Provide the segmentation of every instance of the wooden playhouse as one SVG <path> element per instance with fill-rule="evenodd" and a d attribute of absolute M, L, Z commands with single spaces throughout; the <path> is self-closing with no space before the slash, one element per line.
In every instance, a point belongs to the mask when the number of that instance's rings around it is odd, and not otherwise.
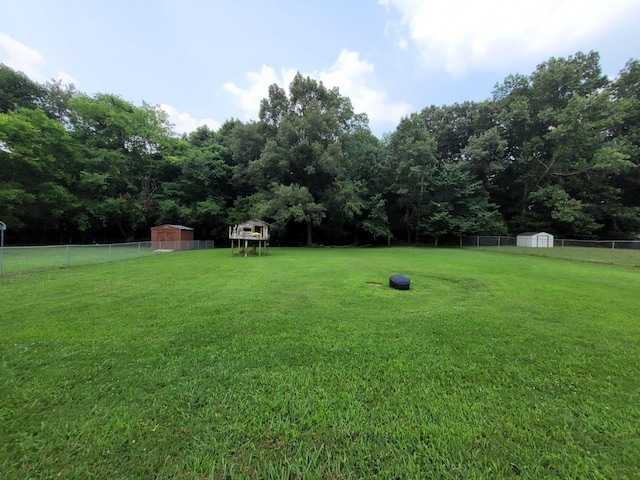
<path fill-rule="evenodd" d="M 237 247 L 238 254 L 243 253 L 246 258 L 250 253 L 260 256 L 264 250 L 268 253 L 269 240 L 270 236 L 269 231 L 269 224 L 259 219 L 251 219 L 229 228 L 229 238 L 231 241 L 231 254 L 233 255 Z"/>

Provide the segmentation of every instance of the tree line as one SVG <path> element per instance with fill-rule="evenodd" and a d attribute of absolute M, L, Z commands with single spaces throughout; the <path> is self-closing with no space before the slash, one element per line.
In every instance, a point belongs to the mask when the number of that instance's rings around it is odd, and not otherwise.
<path fill-rule="evenodd" d="M 529 75 L 511 75 L 496 85 L 489 100 L 427 107 L 402 119 L 394 131 L 379 139 L 370 131 L 366 114 L 355 112 L 349 98 L 311 78 L 297 74 L 287 89 L 272 84 L 260 105 L 258 121 L 244 122 L 230 118 L 216 132 L 204 126 L 182 137 L 174 133 L 164 110 L 148 104 L 135 105 L 114 94 L 89 95 L 56 81 L 40 84 L 0 63 L 0 216 L 14 237 L 36 235 L 50 242 L 145 239 L 153 225 L 168 223 L 192 226 L 198 238 L 226 239 L 227 226 L 255 216 L 269 222 L 283 244 L 350 244 L 385 243 L 391 239 L 413 243 L 437 243 L 454 236 L 512 234 L 535 229 L 573 238 L 630 238 L 640 232 L 640 61 L 630 60 L 614 80 L 602 74 L 598 52 L 546 60 Z"/>

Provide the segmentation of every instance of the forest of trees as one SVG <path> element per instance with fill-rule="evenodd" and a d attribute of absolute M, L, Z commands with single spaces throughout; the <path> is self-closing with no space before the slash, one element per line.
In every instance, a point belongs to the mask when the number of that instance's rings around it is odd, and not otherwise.
<path fill-rule="evenodd" d="M 514 234 L 539 229 L 567 238 L 634 238 L 640 231 L 640 61 L 630 60 L 614 80 L 602 75 L 598 52 L 547 60 L 529 75 L 511 75 L 496 85 L 490 100 L 428 107 L 401 120 L 394 131 L 380 139 L 370 131 L 366 114 L 354 112 L 349 98 L 315 80 L 298 74 L 287 90 L 273 84 L 260 104 L 259 121 L 228 120 L 215 132 L 204 126 L 185 136 L 176 135 L 160 107 L 144 104 L 137 106 L 113 94 L 87 95 L 59 82 L 38 83 L 0 63 L 0 219 L 8 225 L 7 239 L 14 243 L 81 243 L 148 239 L 153 225 L 169 223 L 193 226 L 197 238 L 225 240 L 228 225 L 256 216 L 270 223 L 281 244 L 365 244 L 392 241 L 435 244 L 459 235 Z"/>

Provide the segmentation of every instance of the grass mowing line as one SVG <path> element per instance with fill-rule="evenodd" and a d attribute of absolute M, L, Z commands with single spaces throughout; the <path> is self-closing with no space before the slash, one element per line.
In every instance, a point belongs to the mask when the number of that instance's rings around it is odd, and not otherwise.
<path fill-rule="evenodd" d="M 636 298 L 640 280 L 635 269 L 465 250 L 393 249 L 271 249 L 269 257 L 233 258 L 221 250 L 192 252 L 3 278 L 0 353 L 1 436 L 0 470 L 4 478 L 48 477 L 189 478 L 388 478 L 405 477 L 477 478 L 538 477 L 634 478 L 640 459 L 638 367 L 635 357 L 640 346 L 640 305 Z M 398 272 L 411 277 L 411 291 L 398 291 L 386 287 L 389 276 Z M 383 284 L 373 289 L 367 282 Z"/>

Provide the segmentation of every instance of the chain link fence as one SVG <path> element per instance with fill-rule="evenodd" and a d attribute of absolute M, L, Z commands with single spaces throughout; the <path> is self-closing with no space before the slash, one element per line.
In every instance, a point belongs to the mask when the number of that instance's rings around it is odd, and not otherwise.
<path fill-rule="evenodd" d="M 517 247 L 517 237 L 497 236 L 469 236 L 460 238 L 460 247 L 475 248 L 517 254 L 543 256 L 570 260 L 635 266 L 640 266 L 640 241 L 629 241 L 609 240 L 605 241 L 564 239 L 554 239 L 553 248 Z"/>
<path fill-rule="evenodd" d="M 152 255 L 164 252 L 211 249 L 215 247 L 213 241 L 197 241 L 174 241 L 152 242 L 141 242 L 108 244 L 43 246 L 27 247 L 6 247 L 0 248 L 0 276 L 3 276 L 31 271 L 113 262 Z"/>

